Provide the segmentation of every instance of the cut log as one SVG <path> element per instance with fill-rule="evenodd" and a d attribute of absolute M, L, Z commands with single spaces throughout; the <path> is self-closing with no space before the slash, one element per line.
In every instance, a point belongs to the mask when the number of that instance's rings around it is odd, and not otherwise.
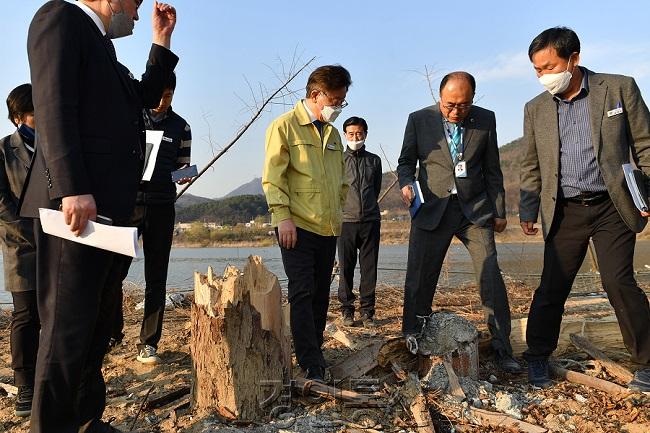
<path fill-rule="evenodd" d="M 452 395 L 462 401 L 466 399 L 466 395 L 462 389 L 458 378 L 450 361 L 444 358 L 443 364 L 447 373 L 449 381 L 450 390 Z"/>
<path fill-rule="evenodd" d="M 256 420 L 268 415 L 268 406 L 284 395 L 284 385 L 290 383 L 291 365 L 291 351 L 289 335 L 281 303 L 281 290 L 277 277 L 266 269 L 260 257 L 250 256 L 242 275 L 235 267 L 227 267 L 222 278 L 216 277 L 210 267 L 207 275 L 195 274 L 195 301 L 192 307 L 191 336 L 190 346 L 193 364 L 192 405 L 198 411 L 216 412 L 227 420 Z"/>
<path fill-rule="evenodd" d="M 382 407 L 386 404 L 380 400 L 379 396 L 372 394 L 362 394 L 352 391 L 330 386 L 320 382 L 298 377 L 292 381 L 293 388 L 297 390 L 300 395 L 306 396 L 311 394 L 329 399 L 344 401 L 347 407 Z"/>
<path fill-rule="evenodd" d="M 502 427 L 517 428 L 520 432 L 531 433 L 543 433 L 547 432 L 547 429 L 522 421 L 516 419 L 504 414 L 492 412 L 485 410 L 470 407 L 463 412 L 467 418 L 473 423 L 485 427 Z"/>
<path fill-rule="evenodd" d="M 613 361 L 603 352 L 599 349 L 588 339 L 575 334 L 570 334 L 570 339 L 574 346 L 584 351 L 601 364 L 601 365 L 607 372 L 609 374 L 627 385 L 634 377 L 630 371 Z"/>
<path fill-rule="evenodd" d="M 163 395 L 147 401 L 144 406 L 144 410 L 149 410 L 161 407 L 173 402 L 190 393 L 191 389 L 188 385 L 167 393 Z"/>
<path fill-rule="evenodd" d="M 396 362 L 392 362 L 392 368 L 397 378 L 404 381 L 399 391 L 403 404 L 410 412 L 416 424 L 415 432 L 420 433 L 435 433 L 434 426 L 425 397 L 422 392 L 420 382 L 416 374 L 412 373 L 406 373 Z"/>
<path fill-rule="evenodd" d="M 590 387 L 603 391 L 615 396 L 624 396 L 630 394 L 630 390 L 619 385 L 608 381 L 597 378 L 581 373 L 565 369 L 559 366 L 551 365 L 551 370 L 554 375 L 558 377 L 569 381 L 573 383 L 581 384 Z"/>
<path fill-rule="evenodd" d="M 335 382 L 351 378 L 358 378 L 364 375 L 378 365 L 378 358 L 379 352 L 384 343 L 381 341 L 376 341 L 349 356 L 342 362 L 330 368 L 330 373 L 332 378 Z"/>
<path fill-rule="evenodd" d="M 570 338 L 570 334 L 575 334 L 588 338 L 591 342 L 602 350 L 626 351 L 618 324 L 614 315 L 602 318 L 594 319 L 581 319 L 570 317 L 564 318 L 561 325 L 559 340 L 555 355 L 562 354 L 573 348 Z M 525 333 L 526 335 L 527 318 L 526 318 L 511 321 L 512 329 L 510 338 L 514 356 L 520 356 L 527 348 Z"/>
<path fill-rule="evenodd" d="M 409 352 L 405 344 L 404 338 L 400 337 L 396 338 L 392 338 L 385 342 L 382 346 L 377 357 L 379 365 L 384 368 L 391 368 L 393 363 L 395 362 L 402 365 L 412 364 L 416 359 L 415 355 Z"/>

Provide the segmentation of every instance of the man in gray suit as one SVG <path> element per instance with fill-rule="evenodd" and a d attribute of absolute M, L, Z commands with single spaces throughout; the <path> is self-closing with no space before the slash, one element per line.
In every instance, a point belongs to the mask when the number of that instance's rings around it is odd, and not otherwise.
<path fill-rule="evenodd" d="M 403 199 L 408 206 L 414 199 L 413 183 L 416 175 L 416 165 L 419 161 L 418 178 L 424 202 L 412 221 L 411 227 L 405 288 L 402 330 L 410 350 L 417 353 L 417 339 L 426 318 L 432 311 L 432 303 L 443 260 L 454 236 L 461 240 L 471 255 L 497 363 L 502 370 L 513 373 L 521 371 L 521 367 L 512 357 L 510 341 L 510 314 L 507 294 L 497 261 L 494 232 L 502 232 L 506 228 L 503 176 L 501 171 L 497 143 L 495 114 L 491 111 L 472 105 L 475 92 L 475 79 L 468 72 L 452 72 L 441 80 L 439 103 L 410 114 L 397 169 Z"/>
<path fill-rule="evenodd" d="M 545 243 L 544 264 L 540 285 L 534 295 L 528 318 L 527 337 L 528 349 L 523 356 L 528 360 L 529 383 L 543 387 L 551 385 L 548 368 L 548 358 L 557 346 L 564 305 L 586 253 L 590 238 L 594 241 L 603 287 L 616 313 L 624 342 L 634 361 L 645 367 L 637 371 L 629 388 L 650 392 L 650 310 L 647 297 L 635 281 L 633 267 L 636 233 L 644 228 L 648 213 L 637 210 L 625 182 L 622 165 L 633 160 L 642 171 L 646 190 L 650 191 L 650 114 L 633 77 L 595 73 L 580 66 L 580 42 L 574 31 L 564 27 L 546 29 L 533 40 L 529 48 L 529 56 L 541 83 L 548 90 L 526 103 L 524 115 L 524 154 L 521 165 L 521 186 L 520 219 L 524 234 L 535 235 L 538 230 L 534 225 L 540 212 Z"/>

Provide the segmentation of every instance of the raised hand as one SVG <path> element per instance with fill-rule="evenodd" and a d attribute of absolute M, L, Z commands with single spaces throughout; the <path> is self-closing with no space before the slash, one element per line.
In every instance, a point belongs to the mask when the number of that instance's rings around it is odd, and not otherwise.
<path fill-rule="evenodd" d="M 155 44 L 170 48 L 171 42 L 171 36 L 175 27 L 177 17 L 175 8 L 168 4 L 154 1 L 154 5 L 152 17 L 153 35 L 153 41 Z"/>

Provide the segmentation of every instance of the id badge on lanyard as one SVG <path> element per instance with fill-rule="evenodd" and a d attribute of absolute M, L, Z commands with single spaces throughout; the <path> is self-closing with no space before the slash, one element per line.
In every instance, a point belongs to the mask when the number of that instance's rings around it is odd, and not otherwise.
<path fill-rule="evenodd" d="M 454 173 L 456 178 L 467 178 L 467 168 L 466 161 L 463 160 L 464 154 L 464 146 L 462 134 L 461 133 L 460 150 L 456 147 L 457 154 L 457 158 L 454 162 Z M 449 138 L 451 143 L 454 147 L 452 136 L 447 123 L 447 133 L 449 134 Z"/>
<path fill-rule="evenodd" d="M 460 178 L 466 178 L 467 176 L 467 171 L 466 162 L 467 161 L 459 160 L 455 166 L 455 177 Z"/>

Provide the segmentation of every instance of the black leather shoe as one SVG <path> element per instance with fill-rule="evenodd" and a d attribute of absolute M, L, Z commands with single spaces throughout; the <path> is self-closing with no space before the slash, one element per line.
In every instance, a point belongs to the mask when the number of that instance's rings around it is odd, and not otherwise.
<path fill-rule="evenodd" d="M 512 355 L 506 353 L 498 352 L 495 355 L 496 364 L 500 370 L 510 374 L 517 374 L 522 372 L 522 368 L 521 366 Z"/>
<path fill-rule="evenodd" d="M 633 380 L 627 385 L 630 390 L 641 392 L 650 392 L 650 368 L 644 368 L 635 372 Z"/>
<path fill-rule="evenodd" d="M 542 388 L 546 388 L 551 386 L 552 382 L 550 378 L 549 367 L 549 363 L 547 358 L 542 360 L 532 360 L 528 362 L 528 380 L 530 384 Z"/>
<path fill-rule="evenodd" d="M 324 378 L 325 372 L 323 367 L 319 366 L 313 366 L 308 368 L 307 367 L 305 379 L 306 378 L 308 380 L 312 380 L 321 382 L 325 382 Z"/>

